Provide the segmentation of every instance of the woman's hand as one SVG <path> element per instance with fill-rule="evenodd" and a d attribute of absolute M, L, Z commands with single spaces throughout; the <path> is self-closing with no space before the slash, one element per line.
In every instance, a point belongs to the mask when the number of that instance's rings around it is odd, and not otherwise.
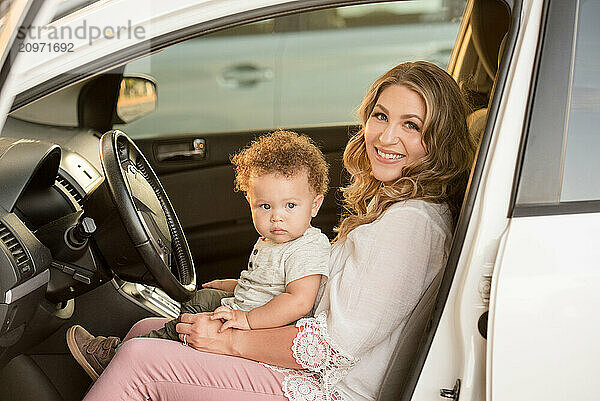
<path fill-rule="evenodd" d="M 227 330 L 222 333 L 218 332 L 222 325 L 221 320 L 211 320 L 212 311 L 207 313 L 189 314 L 182 314 L 179 318 L 179 323 L 175 327 L 181 341 L 198 350 L 207 352 L 231 355 L 236 355 L 233 342 L 233 330 Z"/>
<path fill-rule="evenodd" d="M 249 324 L 247 316 L 249 312 L 238 310 L 234 310 L 225 306 L 220 306 L 212 313 L 211 320 L 221 319 L 225 321 L 219 329 L 219 333 L 223 332 L 229 328 L 235 328 L 245 330 L 250 330 L 251 328 Z"/>
<path fill-rule="evenodd" d="M 213 353 L 229 355 L 250 359 L 288 368 L 298 369 L 302 368 L 295 360 L 291 350 L 294 339 L 298 332 L 298 328 L 294 326 L 287 326 L 269 329 L 244 331 L 235 329 L 229 329 L 219 334 L 219 330 L 222 325 L 221 321 L 209 319 L 213 312 L 194 314 L 181 314 L 176 329 L 179 334 L 179 338 L 183 343 L 184 337 L 189 346 L 197 350 Z"/>

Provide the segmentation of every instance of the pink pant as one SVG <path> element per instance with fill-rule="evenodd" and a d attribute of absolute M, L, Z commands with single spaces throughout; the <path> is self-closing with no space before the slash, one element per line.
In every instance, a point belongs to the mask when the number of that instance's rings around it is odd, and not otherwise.
<path fill-rule="evenodd" d="M 256 401 L 260 400 L 279 401 L 287 400 L 283 394 L 281 385 L 284 375 L 263 366 L 256 362 L 236 357 L 200 352 L 175 341 L 147 338 L 132 338 L 163 326 L 167 319 L 155 318 L 147 318 L 135 324 L 125 338 L 126 342 L 122 345 L 109 365 L 84 398 L 84 401 L 109 400 L 197 400 L 208 401 L 247 400 Z"/>

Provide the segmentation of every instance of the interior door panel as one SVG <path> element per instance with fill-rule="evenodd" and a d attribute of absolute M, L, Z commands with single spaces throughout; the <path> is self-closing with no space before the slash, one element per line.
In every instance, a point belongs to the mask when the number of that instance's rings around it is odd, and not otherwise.
<path fill-rule="evenodd" d="M 234 192 L 233 182 L 234 178 L 233 168 L 229 160 L 231 156 L 265 131 L 169 136 L 169 140 L 151 139 L 141 139 L 136 141 L 158 174 L 176 210 L 187 237 L 196 265 L 198 282 L 202 283 L 217 278 L 237 278 L 246 265 L 249 253 L 258 236 L 253 227 L 249 209 L 243 193 Z M 311 137 L 321 148 L 330 166 L 330 189 L 318 215 L 313 221 L 313 225 L 321 229 L 331 238 L 341 210 L 339 203 L 340 196 L 337 190 L 343 182 L 342 171 L 342 153 L 350 133 L 356 131 L 357 127 L 340 126 L 294 130 Z M 168 161 L 159 161 L 159 149 L 164 149 L 166 144 L 193 144 L 195 139 L 204 139 L 205 153 L 204 157 L 195 156 Z"/>

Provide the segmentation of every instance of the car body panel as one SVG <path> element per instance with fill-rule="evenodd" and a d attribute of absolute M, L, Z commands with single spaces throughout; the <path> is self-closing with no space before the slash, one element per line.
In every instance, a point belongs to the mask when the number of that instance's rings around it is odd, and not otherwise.
<path fill-rule="evenodd" d="M 490 314 L 493 318 L 490 323 L 488 374 L 489 400 L 504 401 L 519 399 L 542 399 L 552 401 L 571 399 L 593 399 L 597 396 L 596 375 L 600 345 L 597 340 L 598 321 L 595 317 L 600 303 L 600 274 L 598 238 L 600 223 L 600 213 L 513 218 L 507 231 L 501 257 L 495 267 Z"/>

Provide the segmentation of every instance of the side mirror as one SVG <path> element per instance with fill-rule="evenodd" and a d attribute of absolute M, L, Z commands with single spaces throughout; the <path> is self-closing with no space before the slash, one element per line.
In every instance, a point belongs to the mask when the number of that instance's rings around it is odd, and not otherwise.
<path fill-rule="evenodd" d="M 157 109 L 157 89 L 156 82 L 151 78 L 146 76 L 136 75 L 134 76 L 124 76 L 120 85 L 119 95 L 117 101 L 114 123 L 128 123 L 147 115 Z"/>

